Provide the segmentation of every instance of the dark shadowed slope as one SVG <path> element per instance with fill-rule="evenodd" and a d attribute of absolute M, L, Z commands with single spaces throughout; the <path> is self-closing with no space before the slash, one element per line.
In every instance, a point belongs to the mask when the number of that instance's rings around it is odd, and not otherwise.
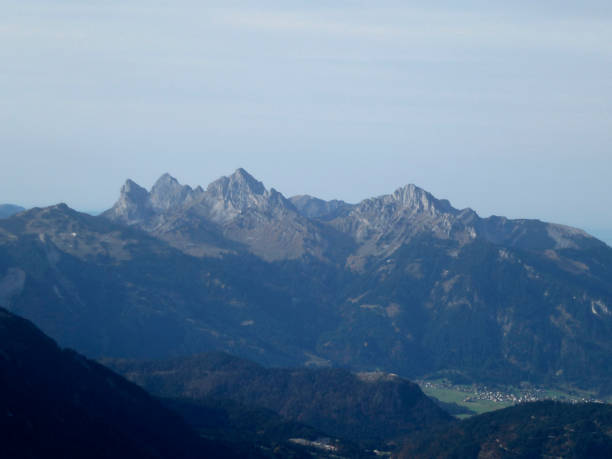
<path fill-rule="evenodd" d="M 257 406 L 273 410 L 287 419 L 303 422 L 331 434 L 364 444 L 377 445 L 413 432 L 450 422 L 452 418 L 439 408 L 423 394 L 417 385 L 393 375 L 378 373 L 366 373 L 354 374 L 342 369 L 282 369 L 266 368 L 219 352 L 166 361 L 143 362 L 117 361 L 107 363 L 131 380 L 156 395 L 167 397 L 230 399 L 248 406 Z"/>
<path fill-rule="evenodd" d="M 371 458 L 377 456 L 371 451 L 347 440 L 338 438 L 302 423 L 285 419 L 277 413 L 271 410 L 250 405 L 245 405 L 232 400 L 207 397 L 197 399 L 181 397 L 183 398 L 161 399 L 164 404 L 183 417 L 183 419 L 203 437 L 231 444 L 234 448 L 253 452 L 270 457 L 289 458 L 293 459 L 318 457 L 349 458 Z"/>
<path fill-rule="evenodd" d="M 241 457 L 237 453 L 215 442 L 201 439 L 177 416 L 152 398 L 143 390 L 95 362 L 89 360 L 72 351 L 62 349 L 27 321 L 0 309 L 0 428 L 2 440 L 2 456 L 9 458 L 67 457 L 110 458 L 124 457 L 149 458 Z"/>
<path fill-rule="evenodd" d="M 524 404 L 485 414 L 455 424 L 444 430 L 427 434 L 410 440 L 401 451 L 400 458 L 455 458 L 459 459 L 482 458 L 581 458 L 588 459 L 612 457 L 612 406 L 601 404 L 569 404 L 551 401 Z"/>

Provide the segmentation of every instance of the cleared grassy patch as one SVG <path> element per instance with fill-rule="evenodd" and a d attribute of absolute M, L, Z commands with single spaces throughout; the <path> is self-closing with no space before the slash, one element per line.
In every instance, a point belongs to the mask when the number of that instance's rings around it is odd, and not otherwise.
<path fill-rule="evenodd" d="M 425 394 L 447 403 L 454 403 L 467 408 L 473 411 L 477 414 L 504 408 L 512 404 L 509 402 L 496 402 L 488 400 L 474 400 L 466 401 L 466 398 L 473 396 L 475 394 L 472 393 L 450 388 L 428 387 L 421 387 Z M 461 419 L 468 417 L 471 415 L 465 414 L 457 416 Z"/>
<path fill-rule="evenodd" d="M 515 404 L 517 400 L 508 399 L 512 394 L 521 401 L 530 401 L 534 399 L 542 400 L 546 399 L 577 402 L 586 401 L 602 401 L 609 404 L 612 400 L 612 396 L 602 400 L 597 398 L 594 392 L 578 389 L 573 387 L 537 388 L 529 389 L 510 386 L 493 389 L 475 390 L 473 386 L 451 385 L 444 378 L 423 382 L 420 387 L 426 395 L 447 403 L 454 403 L 479 414 L 504 408 Z M 469 414 L 461 414 L 456 417 L 463 419 L 470 416 Z M 500 401 L 499 393 L 503 394 Z"/>

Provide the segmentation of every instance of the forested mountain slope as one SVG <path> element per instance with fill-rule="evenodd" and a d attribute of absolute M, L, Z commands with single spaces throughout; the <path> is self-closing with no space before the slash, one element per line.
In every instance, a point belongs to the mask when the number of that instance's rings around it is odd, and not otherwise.
<path fill-rule="evenodd" d="M 422 393 L 417 385 L 394 375 L 382 373 L 362 373 L 354 374 L 342 369 L 265 368 L 254 363 L 221 353 L 211 353 L 196 356 L 162 361 L 139 362 L 135 361 L 105 361 L 108 365 L 151 393 L 159 396 L 197 400 L 216 399 L 229 399 L 247 406 L 262 407 L 278 413 L 286 419 L 305 423 L 329 434 L 348 439 L 356 443 L 372 447 L 378 447 L 414 432 L 428 429 L 451 422 L 452 418 Z"/>

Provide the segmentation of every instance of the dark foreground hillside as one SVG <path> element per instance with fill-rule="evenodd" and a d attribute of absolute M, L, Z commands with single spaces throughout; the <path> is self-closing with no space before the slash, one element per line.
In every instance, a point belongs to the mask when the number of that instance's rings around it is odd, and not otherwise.
<path fill-rule="evenodd" d="M 342 437 L 366 446 L 377 446 L 415 432 L 451 422 L 452 418 L 431 400 L 425 396 L 417 385 L 396 376 L 380 373 L 365 373 L 355 374 L 343 369 L 283 369 L 265 368 L 254 363 L 221 353 L 209 353 L 187 358 L 151 362 L 117 361 L 104 362 L 156 396 L 175 397 L 193 400 L 206 400 L 210 398 L 232 400 L 246 406 L 262 407 L 278 413 L 286 419 L 306 423 L 331 435 Z"/>
<path fill-rule="evenodd" d="M 29 322 L 0 308 L 0 458 L 156 458 L 287 458 L 296 459 L 317 457 L 358 458 L 373 455 L 350 443 L 298 422 L 288 421 L 270 410 L 245 406 L 230 400 L 210 399 L 202 400 L 156 399 L 134 384 L 101 365 L 70 350 L 63 350 Z"/>
<path fill-rule="evenodd" d="M 302 423 L 285 419 L 277 413 L 268 409 L 244 405 L 231 400 L 210 398 L 196 400 L 181 398 L 177 399 L 162 399 L 163 403 L 173 411 L 181 415 L 186 422 L 203 437 L 230 444 L 237 450 L 270 458 L 296 459 L 327 458 L 342 458 L 361 459 L 377 457 L 375 452 L 349 441 L 335 437 Z"/>
<path fill-rule="evenodd" d="M 401 458 L 511 458 L 612 458 L 612 406 L 601 404 L 568 404 L 559 402 L 547 401 L 524 404 L 477 416 L 453 425 L 441 431 L 433 432 L 413 438 L 407 442 L 399 456 Z"/>
<path fill-rule="evenodd" d="M 201 439 L 179 417 L 150 396 L 143 390 L 95 362 L 89 360 L 70 350 L 62 350 L 29 322 L 0 309 L 0 418 L 1 456 L 8 458 L 157 458 L 243 457 L 240 451 L 234 451 L 218 442 Z"/>

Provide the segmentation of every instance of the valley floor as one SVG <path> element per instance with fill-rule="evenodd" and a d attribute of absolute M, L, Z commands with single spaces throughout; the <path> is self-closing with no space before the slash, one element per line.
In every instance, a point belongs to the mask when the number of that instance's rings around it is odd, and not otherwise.
<path fill-rule="evenodd" d="M 612 396 L 605 399 L 597 398 L 594 393 L 573 388 L 547 388 L 539 387 L 519 388 L 511 386 L 498 386 L 491 388 L 481 384 L 465 385 L 452 384 L 447 379 L 436 379 L 434 380 L 420 380 L 416 381 L 426 395 L 445 403 L 454 403 L 471 411 L 473 414 L 460 414 L 456 417 L 465 418 L 474 415 L 501 409 L 520 403 L 547 400 L 563 401 L 573 403 L 587 402 L 594 403 L 612 403 Z"/>

